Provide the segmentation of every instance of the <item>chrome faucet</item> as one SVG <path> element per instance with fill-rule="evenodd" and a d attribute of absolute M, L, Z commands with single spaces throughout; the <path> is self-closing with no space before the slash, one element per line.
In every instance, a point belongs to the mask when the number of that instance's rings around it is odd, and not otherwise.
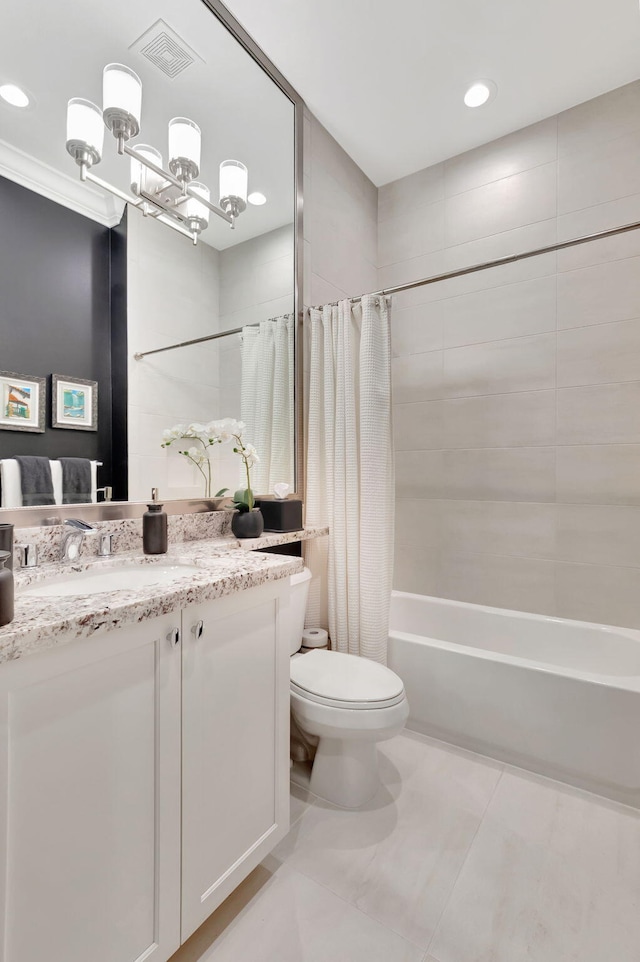
<path fill-rule="evenodd" d="M 96 533 L 96 529 L 90 525 L 78 519 L 65 519 L 63 523 L 73 529 L 64 536 L 61 546 L 61 560 L 67 562 L 72 561 L 76 561 L 80 556 L 84 542 L 85 535 L 91 533 Z"/>

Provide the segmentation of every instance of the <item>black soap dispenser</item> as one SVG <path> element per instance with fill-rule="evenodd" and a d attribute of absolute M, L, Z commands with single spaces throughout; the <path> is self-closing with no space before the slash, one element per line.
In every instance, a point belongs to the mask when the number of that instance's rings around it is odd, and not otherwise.
<path fill-rule="evenodd" d="M 143 550 L 145 554 L 162 554 L 167 552 L 168 545 L 167 524 L 167 515 L 162 509 L 163 505 L 158 502 L 158 488 L 152 488 L 152 503 L 148 503 L 148 509 L 143 516 Z"/>

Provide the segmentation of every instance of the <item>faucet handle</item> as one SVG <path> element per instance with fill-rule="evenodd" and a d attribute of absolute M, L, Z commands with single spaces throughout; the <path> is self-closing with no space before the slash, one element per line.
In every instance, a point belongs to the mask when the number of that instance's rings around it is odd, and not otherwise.
<path fill-rule="evenodd" d="M 100 533 L 98 555 L 101 557 L 110 557 L 113 553 L 113 533 Z"/>
<path fill-rule="evenodd" d="M 32 568 L 38 566 L 38 554 L 37 545 L 24 543 L 26 544 L 16 544 L 15 548 L 18 554 L 19 563 L 21 568 Z"/>

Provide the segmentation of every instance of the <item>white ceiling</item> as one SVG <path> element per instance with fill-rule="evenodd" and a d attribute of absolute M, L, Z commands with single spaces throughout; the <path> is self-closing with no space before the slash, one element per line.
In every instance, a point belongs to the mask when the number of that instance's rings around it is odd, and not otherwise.
<path fill-rule="evenodd" d="M 640 12 L 636 0 L 358 0 L 225 0 L 227 6 L 302 96 L 307 105 L 375 184 L 381 185 L 554 114 L 640 77 Z M 472 110 L 463 106 L 463 93 L 473 81 L 486 77 L 499 87 L 496 99 L 483 107 Z"/>
<path fill-rule="evenodd" d="M 269 200 L 263 207 L 250 206 L 238 219 L 234 232 L 214 214 L 202 238 L 220 250 L 292 222 L 294 209 L 293 170 L 293 106 L 200 0 L 152 0 L 91 0 L 82 4 L 75 0 L 23 0 L 8 5 L 3 14 L 3 50 L 0 65 L 0 83 L 13 82 L 27 89 L 34 102 L 24 111 L 0 102 L 0 172 L 110 226 L 118 220 L 123 206 L 91 185 L 79 184 L 78 169 L 66 150 L 66 100 L 77 95 L 101 104 L 102 68 L 108 62 L 124 62 L 140 75 L 143 85 L 142 123 L 138 142 L 155 144 L 167 161 L 167 122 L 174 116 L 190 116 L 202 128 L 202 171 L 199 179 L 210 185 L 212 200 L 218 201 L 218 164 L 229 157 L 243 161 L 249 167 L 249 189 L 263 192 Z M 196 55 L 194 63 L 172 80 L 130 46 L 161 17 Z M 129 190 L 129 160 L 116 155 L 115 140 L 106 131 L 103 160 L 93 171 L 125 192 Z"/>

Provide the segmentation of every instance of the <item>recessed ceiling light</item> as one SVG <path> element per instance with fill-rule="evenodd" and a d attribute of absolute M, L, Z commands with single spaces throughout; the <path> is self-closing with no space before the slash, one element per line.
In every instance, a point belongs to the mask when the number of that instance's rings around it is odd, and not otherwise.
<path fill-rule="evenodd" d="M 264 205 L 267 199 L 265 195 L 259 192 L 253 192 L 249 194 L 247 199 L 249 203 L 258 206 Z"/>
<path fill-rule="evenodd" d="M 5 84 L 0 87 L 0 97 L 13 106 L 22 108 L 28 106 L 30 101 L 28 95 L 19 87 L 13 84 Z"/>
<path fill-rule="evenodd" d="M 478 81 L 469 87 L 464 96 L 464 101 L 465 105 L 472 108 L 482 106 L 494 98 L 497 91 L 496 85 L 492 81 L 487 80 L 483 81 Z"/>

